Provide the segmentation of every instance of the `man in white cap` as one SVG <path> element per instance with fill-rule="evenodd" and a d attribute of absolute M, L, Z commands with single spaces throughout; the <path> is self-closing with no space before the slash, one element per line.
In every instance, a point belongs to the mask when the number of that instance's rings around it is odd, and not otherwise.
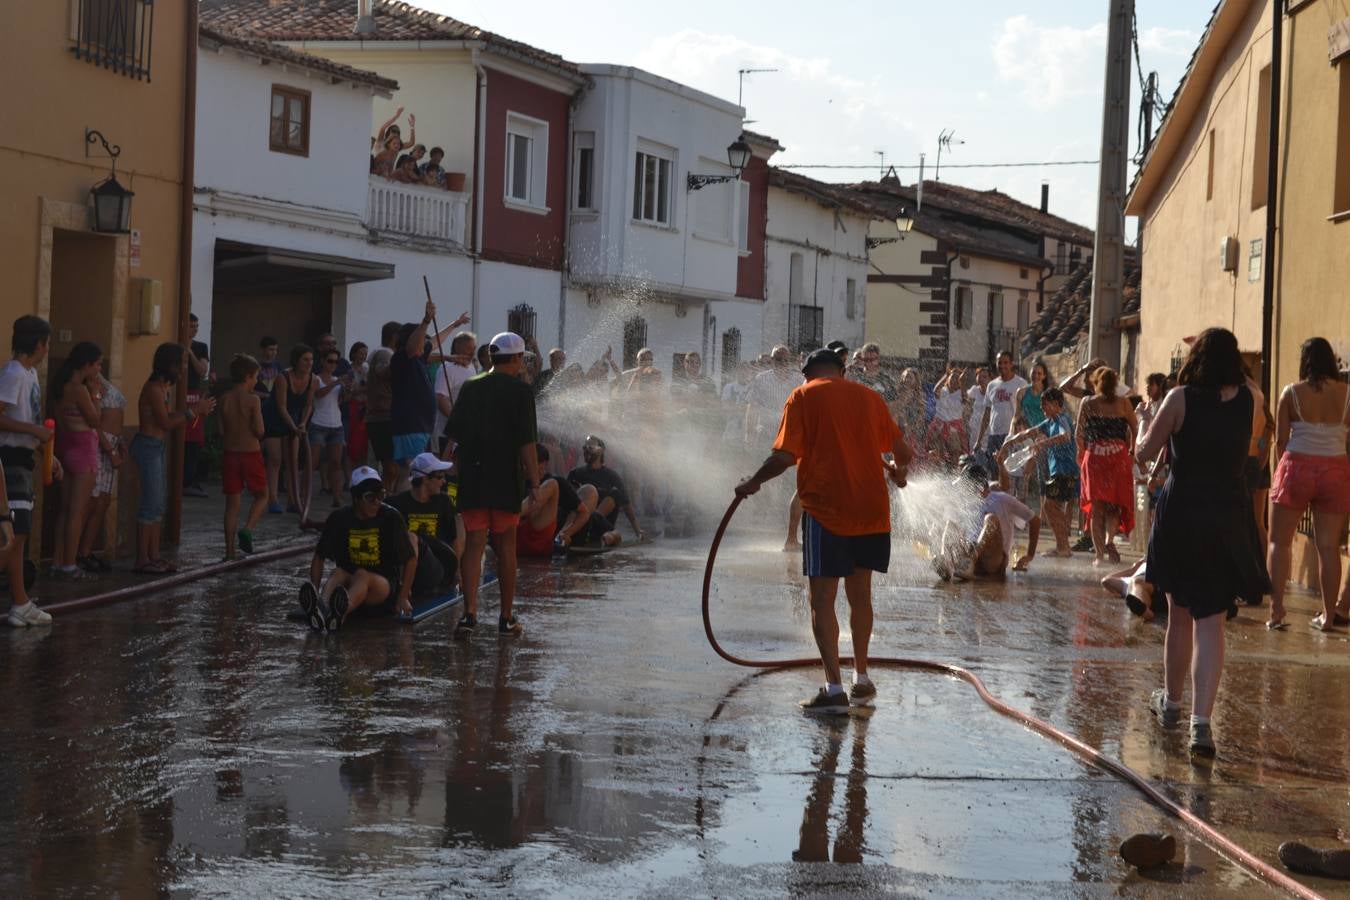
<path fill-rule="evenodd" d="M 429 452 L 423 452 L 414 458 L 409 468 L 410 489 L 389 498 L 389 504 L 403 516 L 408 528 L 419 539 L 418 551 L 433 553 L 443 569 L 443 583 L 439 587 L 450 588 L 458 574 L 460 558 L 464 548 L 464 530 L 454 503 L 445 491 L 446 480 L 453 465 Z"/>
<path fill-rule="evenodd" d="M 441 567 L 432 554 L 419 554 L 417 537 L 409 532 L 402 516 L 393 508 L 383 503 L 384 491 L 380 474 L 372 468 L 363 466 L 353 470 L 351 481 L 352 505 L 332 512 L 326 521 L 311 562 L 309 577 L 300 587 L 299 603 L 314 630 L 337 630 L 355 609 L 383 607 L 386 612 L 410 613 L 413 593 L 419 588 L 441 582 Z M 323 581 L 326 560 L 334 561 L 336 569 Z"/>
<path fill-rule="evenodd" d="M 538 502 L 539 471 L 535 447 L 537 439 L 536 414 L 533 390 L 520 377 L 524 367 L 525 341 L 516 333 L 506 332 L 494 336 L 488 346 L 492 369 L 465 382 L 452 409 L 446 427 L 446 435 L 456 443 L 456 464 L 460 481 L 458 498 L 466 534 L 461 581 L 465 597 L 465 612 L 455 632 L 465 636 L 475 628 L 483 554 L 490 534 L 494 539 L 501 596 L 498 633 L 514 637 L 524 630 L 513 614 L 516 573 L 516 533 L 522 501 Z"/>

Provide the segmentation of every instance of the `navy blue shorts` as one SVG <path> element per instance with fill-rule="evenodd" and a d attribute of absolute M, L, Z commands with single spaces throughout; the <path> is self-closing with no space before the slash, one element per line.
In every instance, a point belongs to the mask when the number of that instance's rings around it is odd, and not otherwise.
<path fill-rule="evenodd" d="M 808 577 L 844 578 L 853 575 L 858 568 L 884 573 L 888 570 L 891 545 L 891 533 L 882 533 L 852 536 L 835 535 L 826 529 L 806 511 L 802 514 L 803 574 Z"/>

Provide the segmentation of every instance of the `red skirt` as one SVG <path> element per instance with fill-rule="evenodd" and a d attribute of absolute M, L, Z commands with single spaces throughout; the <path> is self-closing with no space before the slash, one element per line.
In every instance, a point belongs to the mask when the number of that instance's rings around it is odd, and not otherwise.
<path fill-rule="evenodd" d="M 1135 514 L 1133 464 L 1129 447 L 1125 442 L 1114 440 L 1089 443 L 1080 458 L 1081 480 L 1080 502 L 1083 513 L 1090 517 L 1093 503 L 1110 504 L 1119 508 L 1119 533 L 1126 536 L 1133 530 Z"/>
<path fill-rule="evenodd" d="M 926 438 L 927 451 L 931 452 L 936 451 L 942 459 L 952 464 L 956 463 L 960 456 L 969 452 L 968 438 L 965 423 L 960 420 L 943 421 L 935 417 L 928 427 Z"/>
<path fill-rule="evenodd" d="M 365 404 L 350 400 L 349 409 L 347 450 L 349 458 L 354 465 L 358 466 L 366 464 L 368 449 L 368 432 L 365 417 Z"/>

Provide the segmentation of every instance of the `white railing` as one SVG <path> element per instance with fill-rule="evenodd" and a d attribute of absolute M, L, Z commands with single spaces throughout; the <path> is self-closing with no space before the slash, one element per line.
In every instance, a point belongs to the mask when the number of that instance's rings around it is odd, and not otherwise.
<path fill-rule="evenodd" d="M 469 202 L 469 193 L 451 192 L 435 188 L 397 183 L 378 176 L 370 176 L 368 215 L 368 225 L 372 230 L 452 242 L 461 246 L 466 245 L 466 225 Z"/>

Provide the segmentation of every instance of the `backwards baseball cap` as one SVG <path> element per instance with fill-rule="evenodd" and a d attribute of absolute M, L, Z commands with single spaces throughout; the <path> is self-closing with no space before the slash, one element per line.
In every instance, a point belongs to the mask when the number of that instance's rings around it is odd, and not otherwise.
<path fill-rule="evenodd" d="M 417 455 L 413 460 L 410 466 L 410 478 L 418 478 L 448 470 L 452 467 L 450 462 L 442 460 L 434 454 L 429 452 L 424 452 Z"/>
<path fill-rule="evenodd" d="M 835 340 L 830 342 L 826 345 L 826 349 L 836 353 L 848 353 L 848 346 L 843 342 L 839 340 Z"/>
<path fill-rule="evenodd" d="M 526 351 L 525 343 L 522 337 L 512 332 L 502 332 L 493 337 L 489 345 L 491 356 L 512 356 L 522 354 Z"/>
<path fill-rule="evenodd" d="M 585 447 L 589 447 L 603 449 L 606 447 L 605 442 L 599 437 L 593 434 L 586 436 L 583 445 Z"/>
<path fill-rule="evenodd" d="M 353 498 L 359 497 L 376 490 L 382 489 L 383 482 L 379 473 L 373 468 L 366 466 L 362 466 L 354 469 L 351 476 L 350 485 Z"/>
<path fill-rule="evenodd" d="M 836 351 L 825 348 L 814 350 L 808 357 L 802 368 L 803 375 L 814 366 L 828 364 L 842 371 L 843 364 Z"/>

